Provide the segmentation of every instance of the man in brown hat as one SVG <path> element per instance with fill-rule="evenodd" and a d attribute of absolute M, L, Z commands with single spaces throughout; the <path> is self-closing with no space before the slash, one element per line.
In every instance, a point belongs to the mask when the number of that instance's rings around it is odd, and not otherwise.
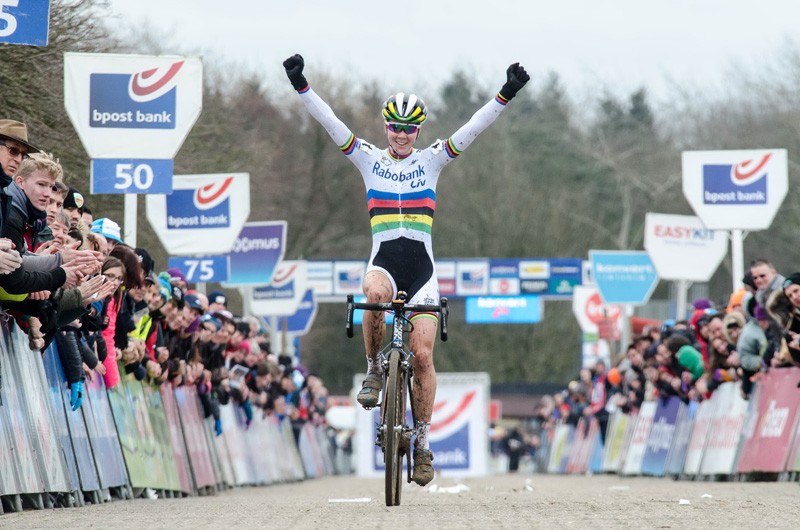
<path fill-rule="evenodd" d="M 28 142 L 27 128 L 25 124 L 14 120 L 6 119 L 0 120 L 0 188 L 4 188 L 11 183 L 12 177 L 24 159 L 31 153 L 39 152 L 39 150 Z"/>

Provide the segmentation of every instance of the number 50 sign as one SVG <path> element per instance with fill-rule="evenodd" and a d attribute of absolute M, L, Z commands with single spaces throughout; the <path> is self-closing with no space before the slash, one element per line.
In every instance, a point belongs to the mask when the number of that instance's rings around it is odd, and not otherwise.
<path fill-rule="evenodd" d="M 48 40 L 49 18 L 49 0 L 0 0 L 0 43 L 32 45 L 37 46 L 46 46 Z"/>

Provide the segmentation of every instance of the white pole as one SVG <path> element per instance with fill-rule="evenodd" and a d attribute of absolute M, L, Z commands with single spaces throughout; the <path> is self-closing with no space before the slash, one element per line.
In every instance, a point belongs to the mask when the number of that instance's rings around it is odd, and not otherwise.
<path fill-rule="evenodd" d="M 676 280 L 676 309 L 675 320 L 681 320 L 685 318 L 686 314 L 688 291 L 690 285 L 687 280 Z"/>
<path fill-rule="evenodd" d="M 124 205 L 124 234 L 123 241 L 129 246 L 133 248 L 137 248 L 137 218 L 138 214 L 137 210 L 138 206 L 136 194 L 125 194 Z"/>
<path fill-rule="evenodd" d="M 743 286 L 742 279 L 744 275 L 743 241 L 744 238 L 742 229 L 733 229 L 730 234 L 731 242 L 732 272 L 732 283 L 733 291 L 737 290 Z"/>

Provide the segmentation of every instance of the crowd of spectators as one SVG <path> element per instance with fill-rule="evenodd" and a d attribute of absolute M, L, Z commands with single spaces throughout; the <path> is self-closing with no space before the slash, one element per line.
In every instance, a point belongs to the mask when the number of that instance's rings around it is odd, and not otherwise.
<path fill-rule="evenodd" d="M 55 341 L 69 387 L 71 408 L 76 411 L 82 404 L 84 383 L 87 378 L 102 377 L 107 388 L 115 388 L 124 373 L 153 384 L 196 385 L 206 417 L 213 416 L 217 434 L 222 433 L 219 406 L 230 402 L 240 408 L 248 426 L 257 412 L 291 418 L 295 430 L 305 421 L 323 422 L 328 391 L 320 379 L 290 357 L 276 355 L 271 351 L 269 335 L 257 317 L 234 315 L 228 308 L 226 293 L 218 290 L 207 295 L 191 289 L 180 269 L 159 270 L 147 249 L 126 246 L 117 223 L 91 208 L 79 190 L 64 183 L 64 174 L 58 159 L 29 143 L 26 124 L 6 119 L 0 123 L 0 306 L 28 336 L 31 349 L 42 351 Z"/>
<path fill-rule="evenodd" d="M 715 305 L 710 299 L 702 298 L 694 301 L 686 319 L 664 321 L 661 327 L 646 327 L 609 366 L 600 360 L 591 368 L 582 369 L 577 379 L 570 382 L 565 390 L 543 400 L 538 416 L 545 424 L 569 423 L 576 426 L 580 418 L 597 418 L 604 438 L 609 416 L 614 411 L 637 412 L 643 402 L 663 397 L 676 396 L 685 402 L 707 400 L 722 383 L 739 381 L 742 398 L 749 399 L 754 385 L 767 371 L 800 365 L 800 271 L 782 276 L 767 259 L 755 259 L 743 279 L 744 286 L 730 295 L 726 304 Z"/>

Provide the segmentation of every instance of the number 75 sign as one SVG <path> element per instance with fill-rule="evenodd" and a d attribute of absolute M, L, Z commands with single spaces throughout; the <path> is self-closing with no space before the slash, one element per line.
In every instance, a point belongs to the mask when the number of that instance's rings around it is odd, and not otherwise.
<path fill-rule="evenodd" d="M 186 277 L 187 283 L 192 283 L 227 282 L 229 278 L 229 271 L 230 267 L 228 255 L 221 255 L 217 256 L 191 257 L 170 257 L 168 261 L 168 268 L 178 268 Z"/>

